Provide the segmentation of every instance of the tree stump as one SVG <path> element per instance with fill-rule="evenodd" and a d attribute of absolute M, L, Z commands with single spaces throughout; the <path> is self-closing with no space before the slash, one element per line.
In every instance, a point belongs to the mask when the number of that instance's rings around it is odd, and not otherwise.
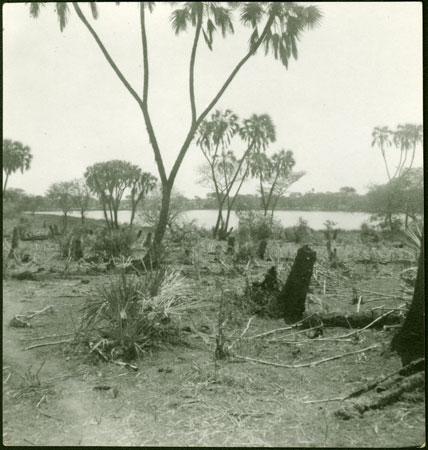
<path fill-rule="evenodd" d="M 152 244 L 152 232 L 148 232 L 148 234 L 143 244 L 144 247 L 146 248 L 150 248 Z"/>
<path fill-rule="evenodd" d="M 424 357 L 425 329 L 424 325 L 425 311 L 424 304 L 425 300 L 424 279 L 424 243 L 422 238 L 422 242 L 417 275 L 412 303 L 402 327 L 393 338 L 391 344 L 391 349 L 398 352 L 404 366 L 417 359 Z"/>
<path fill-rule="evenodd" d="M 268 240 L 264 239 L 260 241 L 257 251 L 257 255 L 260 259 L 264 259 L 265 254 L 267 246 L 267 241 Z"/>
<path fill-rule="evenodd" d="M 236 238 L 233 236 L 229 236 L 227 242 L 227 254 L 229 254 L 233 255 L 234 254 L 235 244 Z"/>
<path fill-rule="evenodd" d="M 19 227 L 14 227 L 13 230 L 12 236 L 11 247 L 10 251 L 8 255 L 8 258 L 14 258 L 15 254 L 16 250 L 17 251 L 19 243 L 19 239 L 20 231 Z"/>
<path fill-rule="evenodd" d="M 74 257 L 77 261 L 78 260 L 84 257 L 83 256 L 82 242 L 80 237 L 77 237 L 74 242 L 74 246 L 73 251 Z"/>
<path fill-rule="evenodd" d="M 302 319 L 305 308 L 305 303 L 316 257 L 316 252 L 306 245 L 298 249 L 296 257 L 287 280 L 284 286 L 278 296 L 277 301 L 277 306 L 282 316 L 287 323 L 293 323 Z"/>

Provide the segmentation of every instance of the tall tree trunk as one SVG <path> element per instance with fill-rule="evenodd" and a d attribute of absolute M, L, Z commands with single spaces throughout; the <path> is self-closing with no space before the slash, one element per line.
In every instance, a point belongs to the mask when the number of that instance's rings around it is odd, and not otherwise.
<path fill-rule="evenodd" d="M 137 205 L 133 202 L 132 201 L 132 206 L 130 222 L 130 227 L 132 227 L 135 215 L 136 207 Z"/>
<path fill-rule="evenodd" d="M 385 152 L 383 148 L 383 146 L 382 145 L 381 150 L 384 161 L 387 173 L 388 179 L 390 182 L 391 178 L 387 162 Z"/>
<path fill-rule="evenodd" d="M 410 168 L 412 167 L 415 155 L 416 147 L 416 143 L 414 143 L 412 154 L 411 161 L 409 167 Z"/>
<path fill-rule="evenodd" d="M 5 196 L 7 184 L 9 176 L 9 172 L 6 172 L 6 176 L 3 189 L 3 196 Z"/>
<path fill-rule="evenodd" d="M 393 338 L 391 344 L 391 348 L 399 353 L 404 366 L 417 359 L 424 357 L 425 337 L 425 314 L 424 263 L 424 240 L 422 236 L 422 242 L 417 275 L 412 303 L 409 310 L 402 328 L 398 332 Z"/>
<path fill-rule="evenodd" d="M 162 257 L 162 243 L 166 230 L 168 223 L 168 218 L 171 196 L 173 182 L 165 184 L 162 188 L 162 197 L 161 208 L 158 222 L 151 247 L 144 257 L 143 261 L 146 268 L 147 269 L 155 268 L 159 263 Z"/>
<path fill-rule="evenodd" d="M 213 238 L 215 239 L 217 236 L 219 229 L 222 217 L 222 209 L 219 209 L 216 223 L 213 230 Z"/>

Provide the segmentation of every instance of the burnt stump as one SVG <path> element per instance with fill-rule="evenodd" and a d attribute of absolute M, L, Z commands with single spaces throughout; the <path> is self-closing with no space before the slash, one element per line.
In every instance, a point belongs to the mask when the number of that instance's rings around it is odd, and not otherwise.
<path fill-rule="evenodd" d="M 277 308 L 281 316 L 288 323 L 294 323 L 302 319 L 305 311 L 305 303 L 314 266 L 316 259 L 316 252 L 306 245 L 298 249 L 297 254 L 289 275 L 277 298 Z"/>

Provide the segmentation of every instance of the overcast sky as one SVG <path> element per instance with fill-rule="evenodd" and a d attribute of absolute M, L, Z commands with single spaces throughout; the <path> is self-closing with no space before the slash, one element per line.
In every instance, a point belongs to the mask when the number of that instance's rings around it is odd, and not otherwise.
<path fill-rule="evenodd" d="M 271 146 L 269 153 L 283 148 L 294 150 L 297 170 L 306 170 L 307 175 L 292 187 L 291 191 L 334 191 L 343 186 L 351 186 L 364 193 L 369 183 L 386 183 L 386 174 L 380 151 L 371 147 L 371 131 L 378 125 L 394 128 L 401 123 L 422 123 L 422 4 L 418 2 L 328 2 L 318 4 L 324 16 L 318 29 L 305 32 L 299 44 L 299 60 L 290 62 L 288 70 L 262 50 L 245 65 L 217 106 L 231 109 L 242 119 L 254 114 L 268 113 L 276 124 L 277 142 Z M 18 140 L 31 147 L 34 158 L 31 169 L 23 175 L 19 173 L 12 175 L 8 186 L 22 188 L 33 194 L 43 194 L 51 183 L 81 177 L 86 167 L 96 162 L 117 159 L 128 160 L 157 175 L 157 170 L 140 109 L 109 66 L 92 37 L 71 8 L 70 21 L 64 32 L 60 32 L 53 4 L 46 5 L 37 20 L 30 18 L 28 4 L 4 4 L 3 9 L 3 112 L 3 138 Z M 190 117 L 188 73 L 192 33 L 175 36 L 169 24 L 170 7 L 159 5 L 147 19 L 150 69 L 150 111 L 167 169 L 171 168 L 189 127 Z M 119 7 L 112 3 L 99 5 L 100 18 L 93 22 L 88 5 L 82 2 L 83 9 L 118 65 L 138 92 L 142 90 L 142 61 L 138 4 L 122 2 Z M 198 112 L 205 107 L 247 49 L 250 30 L 237 25 L 234 35 L 224 39 L 216 35 L 212 53 L 202 41 L 198 50 L 196 72 L 196 95 Z M 197 168 L 203 161 L 200 150 L 192 144 L 176 179 L 176 187 L 182 194 L 204 196 L 207 190 L 198 184 Z M 392 165 L 399 152 L 392 148 L 389 152 Z M 415 165 L 422 165 L 422 150 L 420 146 Z"/>

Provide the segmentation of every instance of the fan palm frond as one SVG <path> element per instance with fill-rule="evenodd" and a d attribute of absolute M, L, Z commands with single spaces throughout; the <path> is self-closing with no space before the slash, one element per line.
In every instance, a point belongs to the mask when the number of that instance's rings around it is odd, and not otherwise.
<path fill-rule="evenodd" d="M 56 11 L 60 26 L 60 31 L 62 32 L 65 28 L 68 22 L 69 14 L 69 8 L 66 2 L 56 2 Z"/>
<path fill-rule="evenodd" d="M 93 18 L 96 19 L 98 18 L 99 14 L 98 15 L 98 10 L 97 6 L 95 2 L 90 2 L 90 6 Z"/>

